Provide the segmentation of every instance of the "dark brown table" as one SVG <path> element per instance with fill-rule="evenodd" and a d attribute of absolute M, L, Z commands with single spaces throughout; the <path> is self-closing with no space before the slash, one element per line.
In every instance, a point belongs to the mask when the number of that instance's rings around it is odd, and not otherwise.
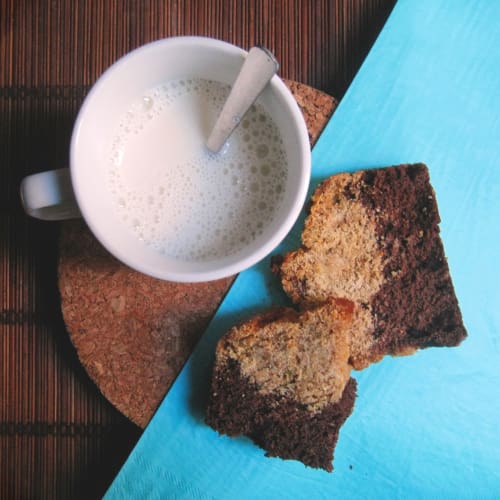
<path fill-rule="evenodd" d="M 25 498 L 98 498 L 103 494 L 142 432 L 104 398 L 81 366 L 62 319 L 57 282 L 57 257 L 59 224 L 31 220 L 23 214 L 18 197 L 19 181 L 27 174 L 67 165 L 70 133 L 77 111 L 90 86 L 104 69 L 126 52 L 146 42 L 173 35 L 203 35 L 219 38 L 247 48 L 259 44 L 269 47 L 281 62 L 281 77 L 305 83 L 341 99 L 390 12 L 396 0 L 131 0 L 127 1 L 95 0 L 0 0 L 0 432 L 0 499 Z"/>

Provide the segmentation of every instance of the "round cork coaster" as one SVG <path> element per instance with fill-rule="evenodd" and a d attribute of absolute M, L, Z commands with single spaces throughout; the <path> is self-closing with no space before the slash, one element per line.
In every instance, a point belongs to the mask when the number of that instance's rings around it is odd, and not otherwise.
<path fill-rule="evenodd" d="M 145 427 L 174 380 L 231 285 L 233 278 L 204 283 L 184 284 L 161 281 L 131 270 L 111 256 L 96 240 L 82 221 L 65 221 L 61 227 L 59 266 L 59 286 L 64 320 L 72 342 L 85 369 L 107 399 L 121 412 L 140 427 Z M 314 144 L 337 104 L 334 98 L 303 84 L 286 80 L 304 115 L 308 127 L 311 144 Z"/>

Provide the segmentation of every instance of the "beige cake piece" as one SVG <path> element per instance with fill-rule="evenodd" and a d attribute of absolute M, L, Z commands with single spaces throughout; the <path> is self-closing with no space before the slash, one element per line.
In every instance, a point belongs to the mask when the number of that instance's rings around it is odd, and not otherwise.
<path fill-rule="evenodd" d="M 260 391 L 265 394 L 279 394 L 292 397 L 312 410 L 316 410 L 328 404 L 339 400 L 349 377 L 351 368 L 348 363 L 349 353 L 349 339 L 345 332 L 349 329 L 352 316 L 353 306 L 352 302 L 341 300 L 331 300 L 322 305 L 300 313 L 288 308 L 275 308 L 231 329 L 219 343 L 216 350 L 217 364 L 225 363 L 232 358 L 239 363 L 242 376 L 247 377 L 258 386 Z"/>

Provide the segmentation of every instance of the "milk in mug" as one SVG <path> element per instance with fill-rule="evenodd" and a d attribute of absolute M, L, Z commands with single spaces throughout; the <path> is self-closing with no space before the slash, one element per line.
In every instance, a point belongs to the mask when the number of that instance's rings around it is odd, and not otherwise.
<path fill-rule="evenodd" d="M 204 145 L 229 93 L 231 87 L 219 82 L 202 79 L 177 79 L 148 90 L 129 107 L 120 120 L 109 148 L 107 180 L 113 199 L 113 205 L 121 220 L 144 244 L 169 257 L 184 260 L 210 260 L 236 253 L 262 234 L 279 210 L 287 180 L 287 159 L 280 133 L 268 112 L 259 104 L 254 104 L 220 152 L 211 154 Z"/>

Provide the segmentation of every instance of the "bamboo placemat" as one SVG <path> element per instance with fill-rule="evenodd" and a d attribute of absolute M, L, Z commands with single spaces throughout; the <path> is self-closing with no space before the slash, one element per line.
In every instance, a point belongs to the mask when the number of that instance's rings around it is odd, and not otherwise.
<path fill-rule="evenodd" d="M 26 174 L 67 165 L 69 140 L 74 119 L 85 94 L 101 72 L 121 55 L 143 43 L 167 36 L 191 34 L 211 36 L 248 48 L 255 44 L 265 45 L 275 53 L 281 64 L 281 76 L 305 83 L 337 97 L 342 96 L 393 5 L 395 0 L 198 0 L 181 1 L 167 0 L 122 1 L 114 0 L 0 0 L 0 360 L 0 498 L 93 498 L 101 495 L 140 435 L 140 430 L 107 403 L 82 369 L 62 321 L 57 284 L 57 243 L 59 225 L 31 220 L 22 213 L 18 197 L 19 182 Z"/>

